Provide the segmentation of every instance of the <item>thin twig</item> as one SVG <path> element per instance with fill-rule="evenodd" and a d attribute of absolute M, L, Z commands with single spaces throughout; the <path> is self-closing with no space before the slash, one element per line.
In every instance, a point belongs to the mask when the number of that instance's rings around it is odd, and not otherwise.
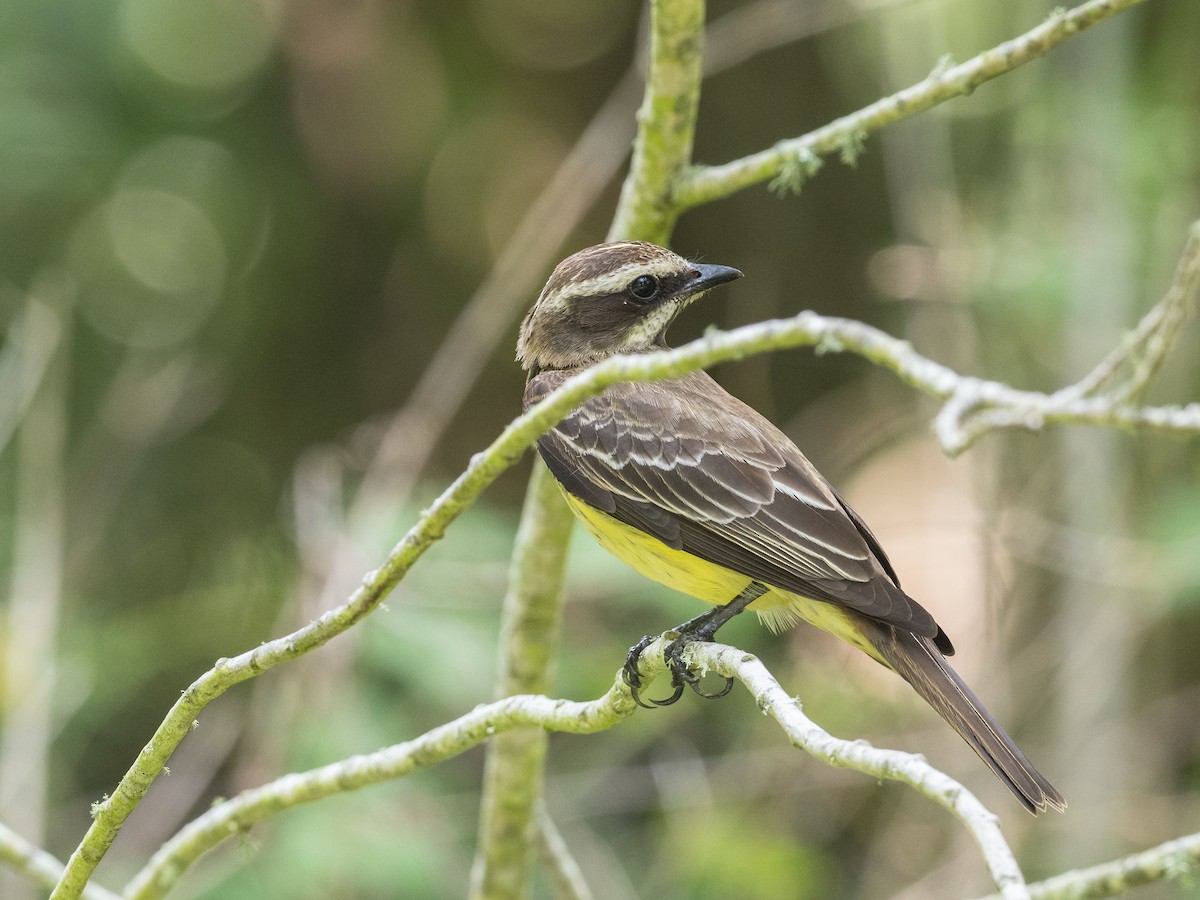
<path fill-rule="evenodd" d="M 1108 387 L 1119 374 L 1127 371 L 1128 379 L 1124 385 L 1108 392 L 1127 400 L 1136 400 L 1159 370 L 1194 302 L 1200 282 L 1200 220 L 1190 225 L 1187 241 L 1178 263 L 1173 281 L 1167 293 L 1109 355 L 1082 379 L 1069 389 L 1081 395 L 1094 395 Z"/>
<path fill-rule="evenodd" d="M 682 173 L 671 196 L 676 213 L 722 198 L 768 179 L 779 179 L 780 186 L 795 190 L 820 166 L 821 157 L 834 153 L 851 160 L 859 154 L 863 138 L 889 124 L 908 118 L 958 96 L 967 95 L 982 84 L 1042 56 L 1075 34 L 1145 0 L 1092 0 L 1072 9 L 1055 13 L 1046 22 L 957 66 L 936 68 L 925 80 L 805 135 L 781 141 L 770 148 L 721 165 L 694 167 Z"/>
<path fill-rule="evenodd" d="M 830 735 L 803 713 L 800 702 L 787 694 L 767 668 L 755 657 L 737 648 L 724 645 L 693 643 L 684 656 L 697 670 L 737 678 L 752 694 L 759 709 L 777 722 L 794 745 L 832 766 L 849 768 L 880 778 L 904 782 L 941 805 L 960 819 L 980 847 L 987 866 L 1004 900 L 1029 900 L 1022 873 L 994 815 L 962 785 L 924 760 L 921 756 L 894 750 L 876 748 L 862 740 L 844 740 Z M 645 650 L 642 659 L 658 659 L 669 643 L 665 635 Z"/>
<path fill-rule="evenodd" d="M 583 875 L 582 871 L 549 813 L 543 800 L 536 806 L 536 820 L 539 855 L 557 890 L 557 896 L 563 900 L 592 900 L 593 894 Z"/>
<path fill-rule="evenodd" d="M 602 698 L 588 702 L 557 700 L 542 696 L 520 695 L 484 705 L 415 739 L 369 754 L 356 756 L 304 773 L 292 774 L 250 790 L 213 807 L 173 836 L 132 880 L 123 895 L 128 900 L 150 900 L 164 895 L 202 854 L 253 825 L 288 808 L 404 776 L 452 758 L 502 732 L 529 727 L 587 735 L 612 727 L 637 709 L 623 682 L 618 681 Z"/>

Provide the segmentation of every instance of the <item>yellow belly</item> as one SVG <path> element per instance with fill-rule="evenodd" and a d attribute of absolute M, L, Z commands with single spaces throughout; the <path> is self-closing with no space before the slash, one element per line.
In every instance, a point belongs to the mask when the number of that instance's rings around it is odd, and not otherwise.
<path fill-rule="evenodd" d="M 576 516 L 580 519 L 591 535 L 603 548 L 631 566 L 647 578 L 711 604 L 728 603 L 752 582 L 749 577 L 701 559 L 689 553 L 669 547 L 660 540 L 599 511 L 564 491 L 564 495 Z M 765 595 L 754 603 L 756 607 L 767 599 Z"/>
<path fill-rule="evenodd" d="M 711 604 L 726 604 L 742 592 L 754 579 L 681 550 L 676 550 L 654 537 L 588 505 L 564 490 L 563 494 L 572 510 L 599 544 L 647 578 Z M 882 662 L 878 652 L 866 641 L 856 623 L 856 615 L 832 603 L 812 599 L 768 585 L 769 590 L 751 604 L 761 621 L 774 631 L 781 631 L 802 619 L 850 643 Z"/>

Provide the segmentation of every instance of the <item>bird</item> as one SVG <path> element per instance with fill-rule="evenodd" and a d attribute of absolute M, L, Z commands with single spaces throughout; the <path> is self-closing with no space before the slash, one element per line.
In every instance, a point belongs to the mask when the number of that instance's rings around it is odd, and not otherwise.
<path fill-rule="evenodd" d="M 774 631 L 804 620 L 842 639 L 899 675 L 946 720 L 1030 812 L 1065 809 L 1064 798 L 1032 764 L 947 661 L 955 647 L 929 611 L 904 592 L 888 556 L 867 525 L 779 427 L 720 387 L 705 371 L 649 383 L 617 383 L 583 403 L 538 440 L 537 449 L 575 515 L 600 545 L 648 578 L 714 606 L 672 630 L 678 635 L 665 652 L 676 692 L 655 705 L 675 703 L 687 683 L 704 696 L 721 696 L 729 691 L 705 693 L 683 659 L 683 650 L 693 641 L 711 641 L 722 624 L 749 607 Z M 582 249 L 558 263 L 520 327 L 516 359 L 529 374 L 522 403 L 527 410 L 581 370 L 619 354 L 643 354 L 667 347 L 666 330 L 681 311 L 711 289 L 743 277 L 736 268 L 688 260 L 661 246 L 640 241 L 615 241 Z M 651 639 L 645 638 L 630 649 L 623 672 L 637 703 L 643 706 L 638 658 Z"/>

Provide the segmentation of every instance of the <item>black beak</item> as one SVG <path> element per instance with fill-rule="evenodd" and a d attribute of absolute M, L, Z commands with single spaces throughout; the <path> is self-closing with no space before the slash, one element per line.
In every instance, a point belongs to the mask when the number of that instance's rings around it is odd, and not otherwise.
<path fill-rule="evenodd" d="M 743 273 L 735 268 L 718 265 L 691 263 L 697 274 L 685 287 L 686 295 L 690 296 L 736 279 L 742 277 Z"/>

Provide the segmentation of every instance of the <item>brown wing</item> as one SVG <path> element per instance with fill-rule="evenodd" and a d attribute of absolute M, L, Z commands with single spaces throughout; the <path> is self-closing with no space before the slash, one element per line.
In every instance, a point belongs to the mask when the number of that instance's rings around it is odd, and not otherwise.
<path fill-rule="evenodd" d="M 889 562 L 872 534 L 786 436 L 749 407 L 727 394 L 703 372 L 663 383 L 616 385 L 581 406 L 539 441 L 539 452 L 554 475 L 572 495 L 665 543 L 768 584 L 815 599 L 834 603 L 934 640 L 946 654 L 954 650 L 929 613 L 901 590 Z M 524 397 L 528 407 L 567 378 L 564 372 L 545 372 L 532 379 Z"/>

